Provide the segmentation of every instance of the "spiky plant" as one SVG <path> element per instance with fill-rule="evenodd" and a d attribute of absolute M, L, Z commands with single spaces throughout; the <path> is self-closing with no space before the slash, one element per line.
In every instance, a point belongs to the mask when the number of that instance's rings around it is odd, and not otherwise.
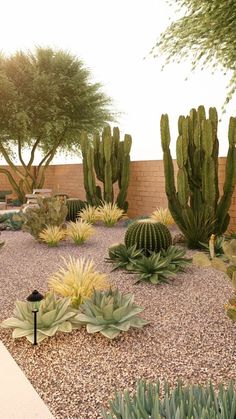
<path fill-rule="evenodd" d="M 37 342 L 40 342 L 46 338 L 53 336 L 58 332 L 71 332 L 73 328 L 79 328 L 80 326 L 75 317 L 77 311 L 73 310 L 70 305 L 70 298 L 55 299 L 56 298 L 53 292 L 48 292 L 43 300 L 38 303 L 37 324 Z M 13 329 L 12 337 L 15 339 L 25 337 L 33 344 L 34 338 L 34 318 L 31 310 L 34 308 L 34 303 L 23 301 L 16 301 L 13 317 L 3 321 L 0 326 L 3 328 L 9 328 Z"/>
<path fill-rule="evenodd" d="M 185 386 L 179 381 L 173 388 L 168 382 L 164 382 L 163 392 L 159 380 L 154 384 L 144 380 L 139 380 L 137 384 L 135 395 L 127 391 L 123 394 L 117 392 L 114 399 L 109 401 L 109 412 L 102 408 L 102 417 L 105 419 L 149 419 L 147 418 L 163 419 L 232 419 L 236 417 L 236 394 L 233 381 L 225 388 L 221 384 L 216 391 L 211 383 L 207 386 L 197 385 L 189 385 Z"/>
<path fill-rule="evenodd" d="M 153 253 L 148 257 L 143 255 L 142 259 L 133 262 L 134 266 L 134 271 L 138 273 L 140 278 L 135 282 L 146 281 L 150 282 L 153 284 L 170 283 L 169 278 L 173 277 L 178 270 L 175 265 L 171 264 L 169 258 L 164 258 L 161 256 L 161 252 L 157 253 Z"/>
<path fill-rule="evenodd" d="M 124 215 L 125 214 L 123 210 L 118 207 L 116 203 L 108 203 L 104 202 L 101 206 L 98 207 L 98 215 L 100 220 L 108 227 L 113 227 Z"/>
<path fill-rule="evenodd" d="M 99 217 L 98 208 L 94 206 L 88 205 L 86 207 L 81 210 L 78 214 L 78 216 L 81 220 L 90 224 L 95 224 L 98 220 L 99 222 Z"/>
<path fill-rule="evenodd" d="M 103 292 L 95 290 L 91 299 L 85 299 L 84 303 L 80 306 L 81 313 L 76 316 L 76 321 L 80 322 L 82 325 L 86 325 L 87 333 L 94 333 L 99 332 L 106 337 L 110 339 L 113 339 L 118 336 L 121 332 L 125 332 L 132 328 L 141 328 L 149 322 L 137 315 L 143 311 L 144 309 L 134 303 L 134 296 L 130 294 L 121 294 L 118 289 L 114 290 L 110 289 Z"/>
<path fill-rule="evenodd" d="M 76 245 L 80 245 L 84 243 L 88 238 L 95 234 L 95 229 L 88 223 L 80 219 L 75 222 L 69 222 L 67 228 L 67 235 L 73 240 Z"/>
<path fill-rule="evenodd" d="M 71 297 L 71 302 L 73 307 L 78 308 L 84 300 L 84 298 L 88 298 L 92 296 L 94 289 L 104 289 L 108 288 L 109 284 L 108 285 L 107 275 L 96 271 L 94 261 L 84 258 L 76 259 L 70 256 L 68 260 L 62 258 L 64 262 L 64 267 L 60 267 L 59 271 L 54 274 L 49 280 L 49 287 L 53 290 L 58 294 L 64 297 Z"/>
<path fill-rule="evenodd" d="M 198 243 L 201 245 L 202 249 L 206 251 L 211 257 L 213 260 L 213 257 L 224 257 L 224 254 L 223 245 L 225 241 L 225 240 L 224 236 L 217 236 L 211 235 L 214 236 L 213 239 L 210 238 L 209 242 L 205 243 L 201 242 Z M 211 239 L 213 243 L 213 253 L 212 251 L 210 252 L 211 243 Z M 214 255 L 211 254 L 214 253 Z"/>
<path fill-rule="evenodd" d="M 184 257 L 186 253 L 186 249 L 177 247 L 177 246 L 172 245 L 166 250 L 162 250 L 161 253 L 162 257 L 167 258 L 169 259 L 170 263 L 170 265 L 172 265 L 179 271 L 183 271 L 185 266 L 187 266 L 191 264 L 193 259 Z"/>
<path fill-rule="evenodd" d="M 51 247 L 55 247 L 59 245 L 57 244 L 66 237 L 66 231 L 60 227 L 58 226 L 46 226 L 46 228 L 42 230 L 43 231 L 39 233 L 39 239 L 47 244 Z"/>
<path fill-rule="evenodd" d="M 120 268 L 123 268 L 129 271 L 132 271 L 135 267 L 133 263 L 136 260 L 142 257 L 142 250 L 138 249 L 137 250 L 135 245 L 128 248 L 123 244 L 119 244 L 118 246 L 109 248 L 109 259 L 106 261 L 111 262 L 115 264 L 114 268 L 111 270 L 113 271 Z"/>
<path fill-rule="evenodd" d="M 151 219 L 155 220 L 156 222 L 160 222 L 165 225 L 168 226 L 175 224 L 174 220 L 168 208 L 163 209 L 165 208 L 159 207 L 161 208 L 157 208 L 151 215 Z"/>

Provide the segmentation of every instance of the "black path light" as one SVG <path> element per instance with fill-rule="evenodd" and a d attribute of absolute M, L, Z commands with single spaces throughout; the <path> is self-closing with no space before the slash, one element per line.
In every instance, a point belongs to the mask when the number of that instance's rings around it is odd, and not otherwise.
<path fill-rule="evenodd" d="M 41 294 L 36 290 L 35 290 L 27 297 L 27 301 L 33 303 L 32 314 L 33 312 L 34 320 L 34 340 L 33 345 L 37 345 L 37 314 L 39 306 L 39 304 L 38 303 L 45 297 Z"/>

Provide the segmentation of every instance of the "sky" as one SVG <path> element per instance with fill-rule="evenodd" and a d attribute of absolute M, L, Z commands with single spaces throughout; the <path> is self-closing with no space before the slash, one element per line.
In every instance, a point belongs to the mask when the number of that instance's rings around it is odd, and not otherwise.
<path fill-rule="evenodd" d="M 185 62 L 166 66 L 162 72 L 163 58 L 154 59 L 149 53 L 159 35 L 177 16 L 176 10 L 166 4 L 166 0 L 27 0 L 10 0 L 1 3 L 0 40 L 0 49 L 7 54 L 11 54 L 18 50 L 32 50 L 37 46 L 64 49 L 81 58 L 93 75 L 93 81 L 102 83 L 104 92 L 112 98 L 115 110 L 122 113 L 115 125 L 119 126 L 122 136 L 126 133 L 131 134 L 133 140 L 131 160 L 151 160 L 162 159 L 160 136 L 160 116 L 168 112 L 172 137 L 171 147 L 174 155 L 177 132 L 177 119 L 180 114 L 188 115 L 189 110 L 202 104 L 206 107 L 216 106 L 222 120 L 219 127 L 220 155 L 224 156 L 227 152 L 227 133 L 229 116 L 236 114 L 236 100 L 228 105 L 226 114 L 221 115 L 221 110 L 225 97 L 230 74 L 224 75 L 219 71 L 212 75 L 211 70 L 198 70 L 191 74 L 191 63 Z M 81 160 L 77 157 L 72 159 L 58 156 L 53 163 L 75 163 Z"/>

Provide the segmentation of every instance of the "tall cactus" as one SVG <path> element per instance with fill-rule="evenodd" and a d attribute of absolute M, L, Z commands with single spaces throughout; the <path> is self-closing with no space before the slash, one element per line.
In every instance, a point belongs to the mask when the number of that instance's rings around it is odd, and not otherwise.
<path fill-rule="evenodd" d="M 236 178 L 236 118 L 230 117 L 228 139 L 229 137 L 229 146 L 225 170 L 225 181 L 221 198 L 219 197 L 218 176 L 218 158 L 219 144 L 217 136 L 217 128 L 218 120 L 216 108 L 210 108 L 208 119 L 206 116 L 204 107 L 201 106 L 197 109 L 192 109 L 188 117 L 180 116 L 178 122 L 178 136 L 176 146 L 176 157 L 178 169 L 177 176 L 177 190 L 175 184 L 174 167 L 170 150 L 170 136 L 168 115 L 162 115 L 161 120 L 161 137 L 163 153 L 166 192 L 170 211 L 175 221 L 186 237 L 189 247 L 196 248 L 199 246 L 199 241 L 208 241 L 209 237 L 212 233 L 221 234 L 226 231 L 230 218 L 228 213 L 235 184 Z"/>
<path fill-rule="evenodd" d="M 95 133 L 93 137 L 93 141 L 89 142 L 87 135 L 82 135 L 82 144 L 81 144 L 83 160 L 84 182 L 88 202 L 93 205 L 97 205 L 102 199 L 107 202 L 114 202 L 114 195 L 113 184 L 118 181 L 119 191 L 116 202 L 119 207 L 127 211 L 128 205 L 126 198 L 129 181 L 129 174 L 130 152 L 132 141 L 131 136 L 126 134 L 124 140 L 125 141 L 120 141 L 120 133 L 117 127 L 113 128 L 112 134 L 110 126 L 106 126 L 103 131 L 100 139 L 99 133 Z M 100 186 L 96 186 L 95 173 L 98 180 L 103 183 L 103 197 Z"/>

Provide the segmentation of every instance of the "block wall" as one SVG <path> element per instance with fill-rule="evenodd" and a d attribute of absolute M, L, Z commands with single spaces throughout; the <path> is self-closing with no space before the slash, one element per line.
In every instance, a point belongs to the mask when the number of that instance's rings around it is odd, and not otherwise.
<path fill-rule="evenodd" d="M 128 195 L 129 209 L 128 213 L 130 217 L 141 215 L 148 215 L 158 207 L 167 207 L 167 201 L 165 191 L 165 184 L 163 160 L 154 160 L 152 161 L 139 161 L 131 162 L 131 171 Z M 83 183 L 83 168 L 81 164 L 52 165 L 48 168 L 46 175 L 45 188 L 51 188 L 54 193 L 58 192 L 65 192 L 71 197 L 78 197 L 81 199 L 86 199 Z M 231 221 L 230 228 L 236 230 L 236 187 L 235 189 L 230 210 Z M 221 192 L 223 187 L 225 166 L 226 158 L 219 158 L 219 184 Z M 5 175 L 0 172 L 0 190 L 12 189 Z"/>

